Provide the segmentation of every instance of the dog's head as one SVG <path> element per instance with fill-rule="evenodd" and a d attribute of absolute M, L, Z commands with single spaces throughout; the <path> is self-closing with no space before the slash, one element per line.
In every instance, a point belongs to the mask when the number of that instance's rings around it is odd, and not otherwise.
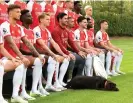
<path fill-rule="evenodd" d="M 106 89 L 104 90 L 115 91 L 119 91 L 119 90 L 116 85 L 116 84 L 110 81 L 106 81 L 105 84 L 104 88 Z"/>

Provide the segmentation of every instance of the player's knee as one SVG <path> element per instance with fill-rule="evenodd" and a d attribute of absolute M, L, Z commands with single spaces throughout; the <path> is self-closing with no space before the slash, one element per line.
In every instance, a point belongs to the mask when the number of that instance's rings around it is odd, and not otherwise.
<path fill-rule="evenodd" d="M 37 65 L 42 66 L 42 63 L 40 59 L 39 58 L 35 58 L 34 63 L 35 67 Z"/>
<path fill-rule="evenodd" d="M 56 64 L 57 63 L 55 59 L 54 61 L 54 58 L 50 57 L 48 59 L 48 63 Z"/>
<path fill-rule="evenodd" d="M 3 76 L 4 74 L 4 68 L 1 64 L 0 66 L 0 76 Z"/>
<path fill-rule="evenodd" d="M 63 61 L 63 63 L 69 64 L 69 61 L 66 57 Z"/>
<path fill-rule="evenodd" d="M 92 57 L 90 54 L 87 54 L 87 58 L 85 59 L 90 59 L 91 61 Z"/>

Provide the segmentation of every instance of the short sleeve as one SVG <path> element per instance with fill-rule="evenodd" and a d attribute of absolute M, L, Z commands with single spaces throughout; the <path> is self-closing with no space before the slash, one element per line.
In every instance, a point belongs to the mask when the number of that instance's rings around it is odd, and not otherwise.
<path fill-rule="evenodd" d="M 101 30 L 100 32 L 99 30 L 96 34 L 95 39 L 96 43 L 99 43 L 103 41 L 102 34 Z"/>
<path fill-rule="evenodd" d="M 19 26 L 21 31 L 21 38 L 25 36 L 24 29 L 23 27 Z"/>
<path fill-rule="evenodd" d="M 3 37 L 10 35 L 11 35 L 10 28 L 10 24 L 7 22 L 3 22 L 5 23 L 2 23 L 0 27 L 1 29 L 0 28 L 1 34 Z"/>
<path fill-rule="evenodd" d="M 41 32 L 39 27 L 36 27 L 33 29 L 34 37 L 35 40 L 33 41 L 35 41 L 42 38 L 41 36 Z"/>
<path fill-rule="evenodd" d="M 48 40 L 51 40 L 52 38 L 50 31 L 47 29 L 46 30 L 48 33 Z"/>
<path fill-rule="evenodd" d="M 30 12 L 32 12 L 32 8 L 34 3 L 35 2 L 31 1 L 29 3 L 28 1 L 27 8 Z"/>
<path fill-rule="evenodd" d="M 85 36 L 86 37 L 85 40 L 87 43 L 89 38 L 88 35 L 87 30 L 84 30 Z"/>
<path fill-rule="evenodd" d="M 42 2 L 40 3 L 42 11 L 46 10 L 45 9 L 46 3 L 44 2 Z"/>
<path fill-rule="evenodd" d="M 74 31 L 74 37 L 75 37 L 74 41 L 80 41 L 80 31 L 78 29 Z"/>
<path fill-rule="evenodd" d="M 64 14 L 65 12 L 68 16 L 68 11 L 66 10 L 64 10 Z"/>
<path fill-rule="evenodd" d="M 0 33 L 0 44 L 3 44 L 3 36 L 1 35 L 1 31 Z"/>
<path fill-rule="evenodd" d="M 55 14 L 57 11 L 57 5 L 55 4 L 54 3 L 53 7 Z"/>
<path fill-rule="evenodd" d="M 107 33 L 107 39 L 109 42 L 109 37 Z"/>

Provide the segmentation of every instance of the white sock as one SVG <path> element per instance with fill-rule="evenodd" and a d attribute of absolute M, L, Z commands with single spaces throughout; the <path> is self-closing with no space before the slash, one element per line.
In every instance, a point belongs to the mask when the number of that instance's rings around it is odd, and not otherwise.
<path fill-rule="evenodd" d="M 0 99 L 4 98 L 3 97 L 2 93 L 3 85 L 3 79 L 4 71 L 4 67 L 0 65 Z"/>
<path fill-rule="evenodd" d="M 47 79 L 47 84 L 45 85 L 50 86 L 52 85 L 52 80 L 54 72 L 55 72 L 56 62 L 52 57 L 49 57 L 48 61 L 47 74 L 48 72 Z"/>
<path fill-rule="evenodd" d="M 18 66 L 15 70 L 14 76 L 13 79 L 13 90 L 12 97 L 17 97 L 18 95 L 19 89 L 22 82 L 23 74 L 24 69 L 24 65 L 22 64 Z"/>
<path fill-rule="evenodd" d="M 60 68 L 59 77 L 59 82 L 62 83 L 67 70 L 68 69 L 69 63 L 68 59 L 64 59 Z"/>
<path fill-rule="evenodd" d="M 27 93 L 25 88 L 26 86 L 26 78 L 27 68 L 25 68 L 23 72 L 23 73 L 22 86 L 22 90 L 21 94 L 24 95 L 28 94 Z"/>
<path fill-rule="evenodd" d="M 92 69 L 91 71 L 92 67 L 92 56 L 89 54 L 88 53 L 85 64 L 85 70 L 86 68 L 85 72 L 86 76 L 91 76 L 91 73 Z"/>
<path fill-rule="evenodd" d="M 107 52 L 106 59 L 106 72 L 110 72 L 111 62 L 111 52 L 109 52 L 111 51 Z"/>
<path fill-rule="evenodd" d="M 121 53 L 118 57 L 116 64 L 116 71 L 120 71 L 120 67 L 123 57 L 123 55 Z"/>
<path fill-rule="evenodd" d="M 33 65 L 34 65 L 33 68 L 33 78 L 32 87 L 32 91 L 33 93 L 37 91 L 37 86 L 39 82 L 39 80 L 42 75 L 42 64 L 39 58 L 36 58 Z"/>
<path fill-rule="evenodd" d="M 58 83 L 59 81 L 59 62 L 56 63 L 56 64 L 55 77 L 55 83 Z"/>
<path fill-rule="evenodd" d="M 99 57 L 102 62 L 104 66 L 105 63 L 105 54 L 104 53 L 100 53 L 99 56 Z"/>
<path fill-rule="evenodd" d="M 39 89 L 42 89 L 43 88 L 42 81 L 42 73 L 39 80 Z"/>
<path fill-rule="evenodd" d="M 112 68 L 112 72 L 115 72 L 116 63 L 118 58 L 118 56 L 113 53 L 112 54 L 112 55 L 114 59 L 113 58 Z"/>

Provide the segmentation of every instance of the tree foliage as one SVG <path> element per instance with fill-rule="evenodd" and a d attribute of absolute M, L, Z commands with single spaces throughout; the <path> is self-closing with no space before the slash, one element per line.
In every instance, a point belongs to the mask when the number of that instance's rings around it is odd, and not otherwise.
<path fill-rule="evenodd" d="M 111 0 L 101 1 L 89 0 L 84 4 L 83 5 L 83 6 L 87 5 L 91 5 L 93 8 L 93 17 L 95 20 L 95 30 L 96 32 L 99 28 L 98 23 L 101 19 L 107 19 L 109 23 L 109 28 L 108 33 L 109 31 L 110 36 L 133 36 L 133 2 L 132 0 L 122 1 L 124 0 L 119 1 L 121 0 L 117 0 L 109 1 Z"/>

